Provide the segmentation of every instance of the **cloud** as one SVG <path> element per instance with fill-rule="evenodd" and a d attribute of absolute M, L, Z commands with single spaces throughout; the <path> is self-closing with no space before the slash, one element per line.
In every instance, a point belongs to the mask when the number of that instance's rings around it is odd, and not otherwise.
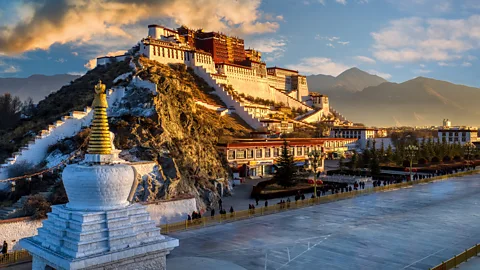
<path fill-rule="evenodd" d="M 447 13 L 452 11 L 452 0 L 400 0 L 402 1 L 396 0 L 388 0 L 388 2 L 400 10 L 406 12 L 418 15 L 422 15 L 441 14 Z"/>
<path fill-rule="evenodd" d="M 480 15 L 473 15 L 465 19 L 424 19 L 416 17 L 402 19 L 390 21 L 389 25 L 376 32 L 370 33 L 374 40 L 374 44 L 372 47 L 376 59 L 386 62 L 417 62 L 422 61 L 429 62 L 433 61 L 438 62 L 443 62 L 460 59 L 467 56 L 469 51 L 480 49 Z"/>
<path fill-rule="evenodd" d="M 405 66 L 401 65 L 398 64 L 393 67 L 395 68 L 402 68 Z"/>
<path fill-rule="evenodd" d="M 313 57 L 309 58 L 305 58 L 301 59 L 299 63 L 295 64 L 287 65 L 287 68 L 291 69 L 296 70 L 304 74 L 322 74 L 336 76 L 348 69 L 352 67 L 341 63 L 337 63 L 333 62 L 331 58 Z"/>
<path fill-rule="evenodd" d="M 62 63 L 66 62 L 67 60 L 63 58 L 59 58 L 55 60 L 55 62 Z"/>
<path fill-rule="evenodd" d="M 7 66 L 0 71 L 0 73 L 16 73 L 21 71 L 19 67 L 13 65 L 9 65 Z"/>
<path fill-rule="evenodd" d="M 282 57 L 283 57 L 287 43 L 286 39 L 282 37 L 278 37 L 276 38 L 265 38 L 255 39 L 246 42 L 247 47 L 253 48 L 261 52 L 263 57 L 265 61 L 270 62 L 268 61 L 273 61 Z"/>
<path fill-rule="evenodd" d="M 421 68 L 425 68 L 427 66 L 424 64 L 419 64 L 419 65 Z"/>
<path fill-rule="evenodd" d="M 350 43 L 349 41 L 338 41 L 337 43 L 341 44 L 342 45 L 346 45 Z"/>
<path fill-rule="evenodd" d="M 423 69 L 417 69 L 413 71 L 414 73 L 419 74 L 427 74 L 432 72 L 431 70 Z"/>
<path fill-rule="evenodd" d="M 86 72 L 82 71 L 72 71 L 74 72 L 69 72 L 66 74 L 78 76 L 82 76 L 85 75 Z"/>
<path fill-rule="evenodd" d="M 375 64 L 376 62 L 375 60 L 369 57 L 363 56 L 355 56 L 354 59 L 361 62 L 369 64 Z"/>
<path fill-rule="evenodd" d="M 383 78 L 387 80 L 389 80 L 392 76 L 391 74 L 379 72 L 375 70 L 371 69 L 367 71 L 367 72 L 371 74 L 376 75 Z"/>
<path fill-rule="evenodd" d="M 340 4 L 345 5 L 347 4 L 347 1 L 345 0 L 335 0 L 336 2 Z"/>
<path fill-rule="evenodd" d="M 78 52 L 72 52 L 72 55 L 77 56 L 78 56 Z"/>
<path fill-rule="evenodd" d="M 326 46 L 334 48 L 336 47 L 331 43 L 327 43 Z"/>
<path fill-rule="evenodd" d="M 442 62 L 438 62 L 438 65 L 442 67 L 452 67 L 457 65 L 453 63 Z"/>
<path fill-rule="evenodd" d="M 193 28 L 200 28 L 231 33 L 237 35 L 244 35 L 274 32 L 279 28 L 278 22 L 265 20 L 259 10 L 261 0 L 250 0 L 247 5 L 245 1 L 229 0 L 222 1 L 212 0 L 147 0 L 143 1 L 129 0 L 110 0 L 82 1 L 68 0 L 46 1 L 25 0 L 21 2 L 19 10 L 29 10 L 25 16 L 17 16 L 18 20 L 8 25 L 0 27 L 0 52 L 8 54 L 16 54 L 37 49 L 48 49 L 52 45 L 69 43 L 82 44 L 97 40 L 103 40 L 114 37 L 136 42 L 126 29 L 139 24 L 143 25 L 146 20 L 152 22 L 169 20 L 173 24 L 177 25 L 184 24 Z"/>
<path fill-rule="evenodd" d="M 99 57 L 106 56 L 115 56 L 125 54 L 126 51 L 124 50 L 118 50 L 120 51 L 116 51 L 108 52 L 108 53 L 103 55 L 99 55 L 96 57 L 89 60 L 88 60 L 86 64 L 84 64 L 84 67 L 88 69 L 92 69 L 96 67 L 97 62 L 97 58 Z"/>
<path fill-rule="evenodd" d="M 471 55 L 467 55 L 466 59 L 467 57 L 467 60 L 472 61 L 474 61 L 478 59 L 476 56 Z"/>
<path fill-rule="evenodd" d="M 462 65 L 464 67 L 469 67 L 473 65 L 469 62 L 463 62 Z"/>

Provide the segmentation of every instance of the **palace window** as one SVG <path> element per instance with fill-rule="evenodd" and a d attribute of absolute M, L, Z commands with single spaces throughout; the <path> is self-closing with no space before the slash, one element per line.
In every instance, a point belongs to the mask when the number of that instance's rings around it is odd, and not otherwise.
<path fill-rule="evenodd" d="M 170 49 L 167 49 L 168 58 L 170 58 Z"/>
<path fill-rule="evenodd" d="M 245 159 L 245 154 L 246 154 L 245 150 L 238 150 L 240 151 L 236 151 L 236 159 Z"/>
<path fill-rule="evenodd" d="M 231 160 L 235 159 L 235 151 L 233 150 L 229 150 L 228 153 L 228 159 Z"/>
<path fill-rule="evenodd" d="M 256 152 L 256 158 L 262 158 L 262 149 L 257 149 Z"/>
<path fill-rule="evenodd" d="M 165 57 L 165 52 L 163 46 L 162 49 L 162 57 Z"/>
<path fill-rule="evenodd" d="M 254 150 L 247 150 L 247 158 L 253 158 L 254 152 Z"/>
<path fill-rule="evenodd" d="M 271 156 L 271 149 L 270 148 L 266 148 L 265 151 L 265 157 L 268 158 Z"/>
<path fill-rule="evenodd" d="M 275 154 L 272 156 L 277 157 L 279 156 L 279 152 L 280 148 L 274 148 L 273 153 Z"/>
<path fill-rule="evenodd" d="M 297 154 L 298 156 L 302 156 L 303 154 L 303 148 L 301 147 L 297 147 Z"/>

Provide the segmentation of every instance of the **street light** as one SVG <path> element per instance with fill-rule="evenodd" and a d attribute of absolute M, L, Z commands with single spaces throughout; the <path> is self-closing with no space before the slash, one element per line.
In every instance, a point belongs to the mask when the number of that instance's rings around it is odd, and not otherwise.
<path fill-rule="evenodd" d="M 316 150 L 311 151 L 313 152 L 308 153 L 308 156 L 309 162 L 313 169 L 314 175 L 314 196 L 317 197 L 317 181 L 316 177 L 317 173 L 317 169 L 319 165 L 319 164 L 324 156 L 324 152 L 323 154 L 322 151 Z"/>
<path fill-rule="evenodd" d="M 419 149 L 417 146 L 413 145 L 409 145 L 405 147 L 405 150 L 406 154 L 410 161 L 410 179 L 412 182 L 413 178 L 413 174 L 412 170 L 413 160 L 417 153 Z"/>

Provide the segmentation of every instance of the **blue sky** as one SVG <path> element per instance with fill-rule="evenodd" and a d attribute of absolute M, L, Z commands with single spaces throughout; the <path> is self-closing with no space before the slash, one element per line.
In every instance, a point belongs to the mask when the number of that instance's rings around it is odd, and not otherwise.
<path fill-rule="evenodd" d="M 319 74 L 337 75 L 346 69 L 355 66 L 395 82 L 401 82 L 419 76 L 435 78 L 472 86 L 480 87 L 479 67 L 480 31 L 480 1 L 476 0 L 259 0 L 181 0 L 145 1 L 123 0 L 118 2 L 102 0 L 94 1 L 53 0 L 39 1 L 30 0 L 20 1 L 0 0 L 0 77 L 26 77 L 33 74 L 56 74 L 61 73 L 84 74 L 94 63 L 95 57 L 126 50 L 147 34 L 146 24 L 155 23 L 175 27 L 181 24 L 239 35 L 245 39 L 247 45 L 264 52 L 263 57 L 267 64 L 297 69 L 306 74 Z"/>

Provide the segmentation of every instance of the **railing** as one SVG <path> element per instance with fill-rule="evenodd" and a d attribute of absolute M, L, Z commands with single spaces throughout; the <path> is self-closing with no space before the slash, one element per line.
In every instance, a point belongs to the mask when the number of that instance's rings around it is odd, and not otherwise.
<path fill-rule="evenodd" d="M 444 175 L 425 179 L 382 186 L 360 190 L 352 190 L 354 191 L 328 195 L 282 204 L 276 204 L 265 207 L 260 207 L 256 209 L 243 210 L 225 214 L 212 216 L 204 216 L 201 218 L 192 220 L 188 220 L 174 223 L 160 225 L 161 231 L 163 234 L 167 234 L 185 230 L 200 228 L 225 222 L 229 222 L 239 220 L 276 213 L 292 209 L 296 209 L 330 202 L 383 191 L 391 190 L 434 181 L 459 176 L 461 176 L 479 173 L 480 171 L 474 170 L 454 174 Z"/>
<path fill-rule="evenodd" d="M 0 266 L 10 265 L 18 263 L 27 262 L 31 261 L 33 259 L 32 258 L 28 251 L 24 250 L 18 250 L 20 251 L 15 251 L 5 254 L 0 255 Z"/>
<path fill-rule="evenodd" d="M 476 245 L 470 248 L 448 260 L 443 262 L 440 264 L 432 268 L 429 269 L 432 270 L 447 270 L 455 268 L 460 264 L 467 261 L 469 259 L 473 257 L 478 255 L 480 250 L 480 245 L 476 243 Z"/>

